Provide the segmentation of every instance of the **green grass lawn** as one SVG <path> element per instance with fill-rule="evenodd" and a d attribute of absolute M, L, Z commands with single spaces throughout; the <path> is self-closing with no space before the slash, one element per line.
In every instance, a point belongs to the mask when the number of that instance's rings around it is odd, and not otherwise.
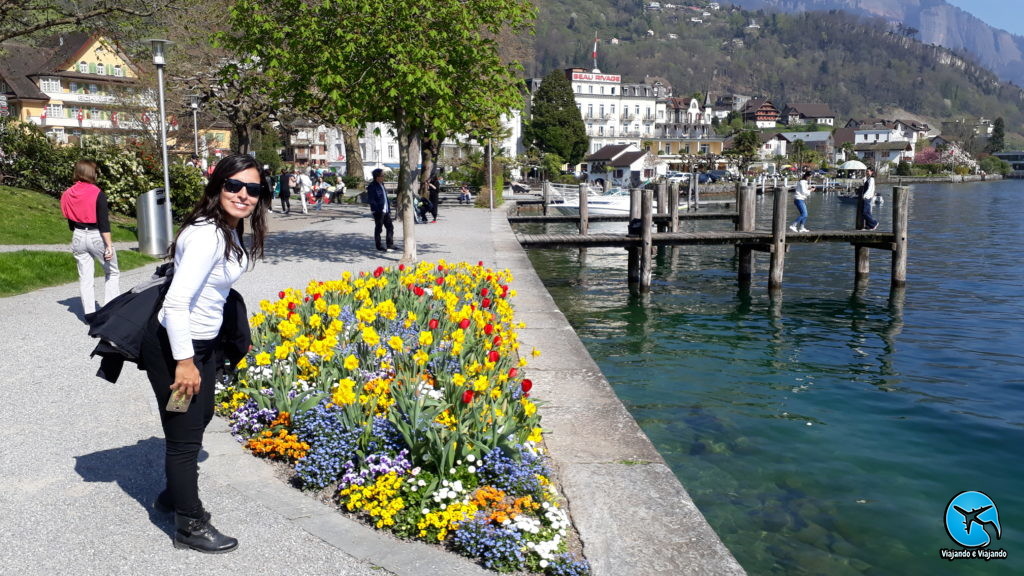
<path fill-rule="evenodd" d="M 5 208 L 0 214 L 0 244 L 51 244 L 70 243 L 71 232 L 68 228 L 67 221 L 62 215 L 58 199 L 45 194 L 12 187 L 0 186 L 0 201 Z M 137 241 L 136 219 L 130 217 L 111 214 L 111 232 L 114 241 Z"/>
<path fill-rule="evenodd" d="M 44 194 L 0 185 L 0 201 L 5 208 L 0 213 L 0 245 L 66 244 L 67 250 L 60 252 L 34 251 L 23 251 L 0 253 L 0 298 L 28 292 L 44 287 L 77 281 L 76 263 L 70 252 L 71 233 L 63 216 L 57 199 Z M 113 240 L 133 242 L 137 240 L 135 218 L 111 214 L 111 228 Z M 159 260 L 128 250 L 122 250 L 118 252 L 120 270 L 128 270 L 154 263 Z M 103 274 L 97 264 L 97 274 Z"/>

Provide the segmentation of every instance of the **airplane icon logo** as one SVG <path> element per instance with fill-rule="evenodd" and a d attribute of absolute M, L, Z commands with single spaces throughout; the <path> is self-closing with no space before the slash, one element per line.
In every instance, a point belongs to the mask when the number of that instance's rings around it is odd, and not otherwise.
<path fill-rule="evenodd" d="M 947 532 L 951 539 L 966 548 L 979 548 L 988 546 L 991 542 L 993 532 L 996 539 L 1001 539 L 1001 528 L 995 503 L 986 494 L 975 491 L 965 491 L 955 496 L 947 506 L 945 517 L 945 524 Z M 991 526 L 991 533 L 986 528 Z"/>

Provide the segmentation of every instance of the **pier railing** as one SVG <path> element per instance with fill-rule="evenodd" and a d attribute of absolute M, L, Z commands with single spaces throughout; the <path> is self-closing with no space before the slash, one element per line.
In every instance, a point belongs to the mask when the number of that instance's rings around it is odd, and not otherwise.
<path fill-rule="evenodd" d="M 735 247 L 738 261 L 738 282 L 748 286 L 752 279 L 754 251 L 770 253 L 768 284 L 770 291 L 781 288 L 784 275 L 785 257 L 789 244 L 849 243 L 854 247 L 855 281 L 860 284 L 869 274 L 869 249 L 886 250 L 892 252 L 891 285 L 896 287 L 905 285 L 907 264 L 909 189 L 901 186 L 893 187 L 892 231 L 866 230 L 863 221 L 863 198 L 858 199 L 856 214 L 852 229 L 789 233 L 787 226 L 787 194 L 785 188 L 775 188 L 771 226 L 771 230 L 756 230 L 756 190 L 754 184 L 736 185 L 736 209 L 729 211 L 679 212 L 679 186 L 662 183 L 656 189 L 630 190 L 631 207 L 629 216 L 588 216 L 586 193 L 580 188 L 576 193 L 579 216 L 531 216 L 509 215 L 509 222 L 577 223 L 578 234 L 515 234 L 521 245 L 527 248 L 575 247 L 585 254 L 587 247 L 623 247 L 628 253 L 627 282 L 645 292 L 650 289 L 654 247 L 693 245 L 731 245 Z M 685 220 L 731 220 L 735 225 L 731 231 L 679 232 L 679 222 Z M 589 233 L 589 224 L 593 222 L 628 222 L 626 234 Z"/>

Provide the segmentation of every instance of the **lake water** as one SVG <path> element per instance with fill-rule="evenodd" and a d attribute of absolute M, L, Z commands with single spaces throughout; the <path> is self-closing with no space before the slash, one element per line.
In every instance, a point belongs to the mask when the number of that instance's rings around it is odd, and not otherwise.
<path fill-rule="evenodd" d="M 912 186 L 907 290 L 889 293 L 890 253 L 873 250 L 868 286 L 854 290 L 853 247 L 839 244 L 792 245 L 787 256 L 782 299 L 770 300 L 766 291 L 768 255 L 757 253 L 754 282 L 748 293 L 739 290 L 731 247 L 686 247 L 664 251 L 657 260 L 650 294 L 632 296 L 625 285 L 625 250 L 591 248 L 582 267 L 576 250 L 531 250 L 530 256 L 537 271 L 617 393 L 683 483 L 714 529 L 750 574 L 1024 574 L 1024 224 L 1024 180 L 955 185 L 933 184 Z M 943 560 L 938 550 L 957 547 L 945 530 L 945 508 L 960 491 L 984 491 L 996 504 L 1003 533 L 988 548 L 1007 550 L 1007 560 Z M 809 202 L 811 230 L 852 227 L 854 207 L 817 193 Z M 874 209 L 883 229 L 891 227 L 891 203 Z M 683 230 L 727 229 L 730 223 L 686 223 Z M 757 209 L 771 211 L 770 194 Z"/>

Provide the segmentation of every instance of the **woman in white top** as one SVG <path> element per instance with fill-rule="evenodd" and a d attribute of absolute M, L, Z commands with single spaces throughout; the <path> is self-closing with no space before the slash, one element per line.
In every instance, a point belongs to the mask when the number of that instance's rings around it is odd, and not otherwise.
<path fill-rule="evenodd" d="M 794 203 L 799 212 L 799 216 L 789 227 L 790 230 L 796 232 L 808 232 L 809 230 L 804 225 L 808 217 L 806 201 L 814 187 L 810 185 L 811 172 L 805 171 L 796 185 L 794 197 Z"/>
<path fill-rule="evenodd" d="M 169 253 L 174 259 L 175 271 L 158 317 L 160 326 L 147 335 L 142 347 L 142 359 L 158 402 L 166 443 L 165 467 L 167 484 L 155 503 L 156 509 L 175 512 L 174 546 L 213 553 L 230 551 L 237 547 L 237 540 L 223 535 L 214 528 L 198 496 L 198 457 L 205 429 L 213 416 L 216 372 L 224 358 L 218 337 L 229 291 L 253 259 L 262 257 L 269 195 L 256 160 L 247 155 L 231 155 L 218 162 L 197 205 L 185 219 Z M 184 412 L 169 411 L 166 406 L 173 396 L 187 399 Z M 243 246 L 244 220 L 249 216 L 252 229 L 251 246 Z"/>

